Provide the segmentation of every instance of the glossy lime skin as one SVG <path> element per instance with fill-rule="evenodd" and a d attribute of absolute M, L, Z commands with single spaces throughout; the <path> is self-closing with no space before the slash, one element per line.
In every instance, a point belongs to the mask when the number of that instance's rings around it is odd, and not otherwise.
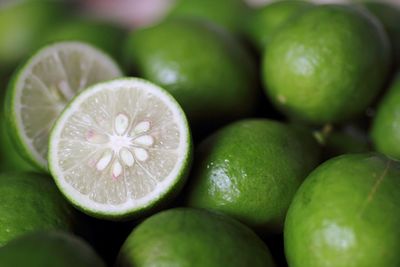
<path fill-rule="evenodd" d="M 217 211 L 231 216 L 241 221 L 254 229 L 261 234 L 277 233 L 282 232 L 285 215 L 293 196 L 303 180 L 318 162 L 319 150 L 317 145 L 310 133 L 282 123 L 264 119 L 248 119 L 231 124 L 220 130 L 205 140 L 199 145 L 195 155 L 194 170 L 188 182 L 187 202 L 189 206 Z"/>
<path fill-rule="evenodd" d="M 48 29 L 64 17 L 63 7 L 58 1 L 44 0 L 42 1 L 14 1 L 15 3 L 6 4 L 0 8 L 0 56 L 1 68 L 6 67 L 10 69 L 14 67 L 22 59 L 39 47 Z"/>
<path fill-rule="evenodd" d="M 44 40 L 44 44 L 60 41 L 70 41 L 68 40 L 87 42 L 104 51 L 111 55 L 118 60 L 121 56 L 120 53 L 121 45 L 125 40 L 126 35 L 125 30 L 116 25 L 111 24 L 106 22 L 102 22 L 88 19 L 78 18 L 72 18 L 54 27 L 53 27 Z"/>
<path fill-rule="evenodd" d="M 235 118 L 249 114 L 253 108 L 256 96 L 257 71 L 255 65 L 247 51 L 236 39 L 227 32 L 213 24 L 191 19 L 174 19 L 162 23 L 151 28 L 143 29 L 132 33 L 127 44 L 127 56 L 129 60 L 135 67 L 139 75 L 161 86 L 171 93 L 178 101 L 192 123 L 207 123 Z"/>
<path fill-rule="evenodd" d="M 265 91 L 276 106 L 290 116 L 315 124 L 342 121 L 353 117 L 362 112 L 372 101 L 386 81 L 390 65 L 390 48 L 387 36 L 380 22 L 365 10 L 353 6 L 331 5 L 320 5 L 309 10 L 299 17 L 291 21 L 280 31 L 275 36 L 264 53 L 262 68 Z"/>
<path fill-rule="evenodd" d="M 271 40 L 275 32 L 279 31 L 286 23 L 295 17 L 300 15 L 314 5 L 308 2 L 300 1 L 282 0 L 284 1 L 278 1 L 253 10 L 246 23 L 246 32 L 250 39 L 257 47 L 261 51 L 263 51 L 265 47 Z"/>
<path fill-rule="evenodd" d="M 51 178 L 45 175 L 41 174 L 18 172 L 9 172 L 0 174 L 0 246 L 21 235 L 33 231 L 51 229 L 72 230 L 75 222 L 73 210 L 64 199 L 57 189 Z"/>
<path fill-rule="evenodd" d="M 399 125 L 400 121 L 400 74 L 394 80 L 391 85 L 389 89 L 384 96 L 378 106 L 373 122 L 371 130 L 371 135 L 375 149 L 380 152 L 397 159 L 400 159 L 400 129 Z"/>
<path fill-rule="evenodd" d="M 256 234 L 240 223 L 228 217 L 201 210 L 186 208 L 178 208 L 161 212 L 145 220 L 129 235 L 122 248 L 117 263 L 116 267 L 128 267 L 132 266 L 141 267 L 160 266 L 167 267 L 171 266 L 188 267 L 213 267 L 228 266 L 235 267 L 250 266 L 271 267 L 275 266 L 267 247 Z"/>
<path fill-rule="evenodd" d="M 64 232 L 50 231 L 40 231 L 27 234 L 13 240 L 0 249 L 0 266 L 4 266 L 23 267 L 27 266 L 34 267 L 51 267 L 55 266 L 64 267 L 105 267 L 106 265 L 90 246 L 82 239 L 70 234 Z"/>
<path fill-rule="evenodd" d="M 175 5 L 170 12 L 169 17 L 188 17 L 199 18 L 207 20 L 215 23 L 220 25 L 233 32 L 241 32 L 243 23 L 244 23 L 250 10 L 249 8 L 243 0 L 200 0 L 202 1 L 194 0 L 178 0 Z"/>
<path fill-rule="evenodd" d="M 393 267 L 400 266 L 400 255 L 398 251 L 400 244 L 400 195 L 400 163 L 378 154 L 371 153 L 367 154 L 348 154 L 337 157 L 322 164 L 310 174 L 297 193 L 289 209 L 285 224 L 284 236 L 285 242 L 285 252 L 290 267 L 374 267 L 378 266 Z"/>
<path fill-rule="evenodd" d="M 396 68 L 400 68 L 400 7 L 388 3 L 380 2 L 371 2 L 373 1 L 364 3 L 366 8 L 378 18 L 382 23 L 388 34 L 391 44 L 393 52 L 394 61 L 395 61 Z"/>

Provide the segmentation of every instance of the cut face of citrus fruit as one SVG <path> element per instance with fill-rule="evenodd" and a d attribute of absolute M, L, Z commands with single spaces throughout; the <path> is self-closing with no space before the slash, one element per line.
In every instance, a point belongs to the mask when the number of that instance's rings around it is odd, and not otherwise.
<path fill-rule="evenodd" d="M 122 76 L 120 69 L 112 59 L 92 46 L 78 42 L 61 42 L 45 47 L 39 51 L 24 64 L 21 69 L 16 72 L 8 88 L 5 105 L 9 120 L 8 127 L 15 142 L 19 146 L 19 150 L 26 158 L 39 167 L 46 169 L 47 162 L 48 136 L 55 120 L 70 99 L 79 91 L 88 86 L 98 82 Z"/>
<path fill-rule="evenodd" d="M 191 155 L 191 138 L 186 118 L 178 103 L 166 91 L 147 81 L 135 78 L 124 78 L 98 84 L 83 91 L 70 103 L 57 120 L 51 135 L 49 145 L 49 168 L 60 189 L 73 204 L 87 213 L 97 217 L 115 219 L 130 217 L 152 207 L 180 189 L 189 166 Z"/>

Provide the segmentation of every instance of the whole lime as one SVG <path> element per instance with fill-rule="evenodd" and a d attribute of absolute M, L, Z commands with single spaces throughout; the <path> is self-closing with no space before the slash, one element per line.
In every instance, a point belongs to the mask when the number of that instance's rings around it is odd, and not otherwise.
<path fill-rule="evenodd" d="M 392 47 L 394 59 L 397 68 L 400 67 L 400 7 L 396 6 L 389 3 L 376 1 L 374 2 L 370 1 L 365 3 L 364 3 L 367 9 L 377 17 L 382 23 L 388 34 Z"/>
<path fill-rule="evenodd" d="M 400 194 L 400 164 L 381 155 L 372 153 L 366 154 L 350 154 L 339 156 L 324 163 L 312 172 L 297 192 L 288 212 L 284 229 L 285 250 L 289 266 L 294 267 L 374 267 L 378 266 L 393 267 L 400 266 L 400 257 L 398 250 L 400 243 Z"/>
<path fill-rule="evenodd" d="M 298 1 L 284 0 L 280 1 L 274 2 L 252 10 L 246 23 L 246 32 L 249 38 L 257 47 L 261 51 L 263 51 L 265 47 L 271 40 L 275 32 L 279 31 L 286 23 L 295 17 L 300 15 L 314 5 L 304 1 Z"/>
<path fill-rule="evenodd" d="M 400 160 L 400 148 L 398 145 L 400 141 L 400 130 L 399 126 L 400 122 L 400 75 L 398 75 L 394 80 L 391 85 L 389 89 L 384 96 L 378 106 L 373 122 L 371 130 L 371 135 L 375 149 L 387 155 L 395 158 Z"/>
<path fill-rule="evenodd" d="M 173 19 L 149 28 L 139 30 L 132 33 L 127 44 L 127 58 L 134 64 L 139 75 L 163 87 L 174 96 L 183 108 L 191 122 L 208 124 L 217 121 L 235 118 L 249 114 L 253 108 L 256 95 L 257 73 L 255 65 L 247 51 L 238 40 L 222 29 L 213 24 L 198 20 L 188 19 Z"/>
<path fill-rule="evenodd" d="M 91 44 L 105 51 L 117 59 L 121 58 L 120 51 L 121 42 L 125 41 L 125 30 L 119 26 L 106 22 L 84 18 L 70 18 L 69 20 L 59 24 L 52 28 L 51 29 L 44 39 L 43 44 L 60 41 L 70 41 L 70 40 L 86 42 Z"/>
<path fill-rule="evenodd" d="M 57 1 L 43 0 L 45 1 L 12 1 L 9 3 L 0 4 L 0 61 L 3 68 L 13 68 L 23 58 L 40 46 L 41 42 L 44 37 L 47 30 L 61 19 L 63 18 L 64 11 L 61 3 Z"/>
<path fill-rule="evenodd" d="M 242 26 L 250 9 L 249 8 L 244 0 L 204 0 L 200 1 L 196 0 L 178 0 L 172 8 L 170 12 L 169 17 L 189 17 L 205 19 L 218 24 L 233 32 L 239 32 L 242 30 Z"/>
<path fill-rule="evenodd" d="M 4 247 L 0 248 L 0 266 L 27 267 L 25 266 L 36 267 L 52 267 L 56 266 L 61 267 L 104 267 L 106 266 L 100 257 L 95 252 L 85 241 L 78 237 L 68 233 L 53 231 L 38 231 L 21 236 L 7 243 Z"/>
<path fill-rule="evenodd" d="M 220 130 L 202 142 L 198 147 L 195 155 L 194 170 L 188 182 L 187 202 L 189 206 L 213 210 L 227 214 L 241 221 L 262 234 L 282 232 L 285 215 L 293 196 L 303 180 L 318 162 L 319 151 L 316 143 L 309 132 L 283 123 L 264 119 L 248 119 L 231 124 Z"/>
<path fill-rule="evenodd" d="M 51 178 L 42 174 L 16 172 L 0 173 L 0 214 L 0 246 L 5 245 L 8 241 L 28 232 L 38 230 L 53 229 L 72 230 L 74 222 L 74 212 L 64 199 L 57 189 Z"/>
<path fill-rule="evenodd" d="M 262 69 L 265 91 L 277 107 L 289 115 L 313 123 L 339 122 L 355 116 L 362 112 L 371 102 L 385 83 L 390 65 L 390 48 L 387 36 L 380 22 L 365 10 L 353 6 L 331 5 L 321 5 L 311 9 L 296 19 L 292 20 L 280 31 L 276 33 L 265 52 Z"/>
<path fill-rule="evenodd" d="M 133 266 L 142 267 L 152 266 L 211 267 L 229 266 L 233 267 L 252 266 L 275 267 L 266 245 L 248 228 L 231 218 L 201 210 L 185 208 L 179 208 L 161 212 L 147 219 L 134 229 L 125 242 L 121 249 L 118 261 L 116 266 L 123 267 Z"/>

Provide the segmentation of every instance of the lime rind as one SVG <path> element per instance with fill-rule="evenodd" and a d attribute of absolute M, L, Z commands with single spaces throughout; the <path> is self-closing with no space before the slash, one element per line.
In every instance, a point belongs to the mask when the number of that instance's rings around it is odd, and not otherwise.
<path fill-rule="evenodd" d="M 74 97 L 68 104 L 55 123 L 50 136 L 48 160 L 49 162 L 49 168 L 59 189 L 70 202 L 76 207 L 86 213 L 95 217 L 104 219 L 121 220 L 136 217 L 161 205 L 170 199 L 179 192 L 185 182 L 191 165 L 192 153 L 192 143 L 190 130 L 186 116 L 179 104 L 168 92 L 154 84 L 139 78 L 121 78 L 98 84 L 89 87 Z M 61 134 L 68 119 L 72 115 L 77 111 L 82 103 L 89 97 L 104 90 L 114 91 L 117 88 L 123 88 L 126 87 L 133 88 L 151 93 L 160 98 L 167 106 L 171 110 L 179 128 L 180 136 L 178 150 L 178 159 L 172 171 L 163 180 L 156 185 L 155 189 L 145 196 L 139 199 L 134 199 L 130 198 L 125 202 L 121 204 L 105 204 L 96 202 L 90 199 L 89 196 L 81 193 L 66 181 L 62 170 L 59 164 L 58 146 Z"/>
<path fill-rule="evenodd" d="M 28 137 L 25 131 L 25 127 L 22 121 L 21 107 L 22 107 L 21 99 L 25 88 L 24 86 L 27 79 L 32 72 L 32 70 L 44 58 L 49 57 L 65 50 L 69 49 L 74 52 L 78 52 L 89 57 L 93 61 L 101 62 L 103 68 L 109 71 L 108 75 L 113 78 L 122 76 L 122 72 L 114 60 L 104 52 L 86 43 L 74 41 L 68 41 L 64 42 L 59 42 L 48 45 L 39 50 L 17 69 L 12 78 L 7 89 L 6 96 L 5 111 L 7 115 L 7 119 L 8 131 L 19 153 L 37 168 L 43 171 L 48 172 L 46 156 L 41 154 L 36 147 L 34 147 L 32 138 Z M 68 93 L 67 98 L 71 98 L 78 91 L 83 89 L 87 86 L 80 86 L 83 88 L 69 88 L 72 90 Z M 58 111 L 61 111 L 64 105 L 70 99 L 66 99 L 65 103 L 60 106 Z M 54 103 L 53 109 L 56 105 L 60 105 L 60 103 Z M 70 79 L 67 75 L 65 71 L 65 78 Z M 42 145 L 47 147 L 47 141 Z M 90 74 L 91 70 L 90 68 L 87 73 Z M 47 128 L 51 129 L 51 124 Z M 56 119 L 52 117 L 51 120 Z M 59 68 L 65 68 L 63 66 Z"/>

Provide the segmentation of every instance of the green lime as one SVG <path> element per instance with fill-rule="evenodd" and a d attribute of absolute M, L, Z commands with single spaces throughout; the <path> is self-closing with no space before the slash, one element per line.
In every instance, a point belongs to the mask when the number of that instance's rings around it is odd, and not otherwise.
<path fill-rule="evenodd" d="M 289 209 L 285 224 L 284 236 L 285 240 L 285 251 L 290 267 L 374 267 L 378 266 L 393 267 L 400 266 L 400 256 L 398 252 L 400 245 L 400 196 L 400 163 L 374 153 L 367 154 L 351 154 L 339 156 L 324 163 L 312 172 L 298 191 Z"/>
<path fill-rule="evenodd" d="M 209 124 L 216 121 L 232 119 L 249 114 L 253 109 L 256 96 L 257 71 L 254 62 L 243 46 L 231 35 L 215 25 L 198 20 L 184 19 L 177 19 L 164 22 L 152 27 L 133 32 L 130 37 L 127 44 L 127 52 L 129 60 L 134 64 L 139 75 L 163 87 L 173 95 L 182 106 L 190 121 L 196 124 Z"/>
<path fill-rule="evenodd" d="M 275 105 L 290 116 L 313 123 L 339 122 L 355 116 L 362 112 L 371 102 L 384 85 L 388 74 L 390 62 L 390 48 L 388 39 L 384 30 L 379 21 L 366 11 L 353 6 L 331 5 L 321 5 L 310 9 L 301 16 L 291 21 L 280 31 L 276 34 L 266 50 L 263 60 L 263 75 L 266 92 Z"/>
<path fill-rule="evenodd" d="M 282 123 L 264 119 L 248 119 L 231 124 L 221 129 L 201 143 L 198 147 L 193 174 L 189 181 L 187 201 L 189 206 L 213 210 L 227 214 L 239 220 L 253 228 L 260 233 L 276 233 L 282 231 L 285 215 L 293 196 L 303 180 L 318 162 L 318 147 L 311 134 L 301 129 Z"/>
<path fill-rule="evenodd" d="M 40 231 L 24 235 L 13 240 L 0 249 L 0 266 L 25 267 L 84 267 L 106 267 L 105 263 L 85 241 L 78 237 L 68 233 L 53 231 Z"/>
<path fill-rule="evenodd" d="M 125 39 L 125 30 L 118 26 L 110 23 L 99 21 L 82 18 L 71 18 L 71 19 L 52 28 L 48 35 L 46 35 L 44 43 L 59 41 L 80 41 L 89 43 L 105 51 L 118 60 L 120 57 L 120 48 L 121 44 Z"/>
<path fill-rule="evenodd" d="M 400 141 L 400 131 L 399 127 L 400 119 L 400 74 L 394 80 L 391 85 L 389 89 L 384 96 L 378 106 L 376 114 L 374 118 L 371 130 L 371 134 L 374 145 L 377 150 L 387 155 L 395 158 L 400 160 L 400 148 L 398 145 Z"/>
<path fill-rule="evenodd" d="M 254 267 L 258 266 L 269 267 L 275 266 L 266 245 L 247 227 L 229 217 L 200 210 L 185 208 L 178 208 L 161 212 L 147 219 L 134 229 L 122 246 L 116 266 L 121 267 L 135 266 L 139 267 L 162 266 L 199 267 L 215 267 L 226 266 L 235 267 L 250 266 Z"/>
<path fill-rule="evenodd" d="M 74 222 L 74 214 L 72 209 L 64 199 L 57 189 L 50 177 L 42 174 L 15 172 L 0 173 L 0 247 L 10 240 L 30 231 L 45 229 L 56 229 L 71 230 Z"/>
<path fill-rule="evenodd" d="M 215 23 L 220 25 L 233 32 L 240 32 L 242 28 L 242 25 L 246 18 L 250 9 L 249 8 L 244 0 L 217 0 L 219 1 L 211 0 L 177 0 L 175 4 L 170 12 L 169 17 L 190 17 L 204 19 Z"/>
<path fill-rule="evenodd" d="M 69 42 L 60 42 L 44 47 L 37 52 L 15 72 L 7 90 L 5 106 L 7 117 L 7 129 L 17 146 L 17 151 L 25 158 L 42 170 L 47 171 L 48 136 L 55 120 L 68 102 L 75 94 L 90 85 L 117 77 L 122 76 L 120 69 L 110 57 L 94 47 L 85 43 Z"/>
<path fill-rule="evenodd" d="M 365 4 L 366 8 L 378 18 L 382 23 L 388 34 L 391 43 L 394 56 L 394 60 L 397 68 L 400 67 L 400 7 L 384 2 L 366 2 Z"/>
<path fill-rule="evenodd" d="M 45 32 L 53 25 L 63 18 L 63 6 L 58 1 L 11 1 L 7 3 L 0 4 L 0 56 L 1 68 L 13 68 L 21 59 L 30 54 L 33 50 L 37 49 L 44 37 Z"/>
<path fill-rule="evenodd" d="M 314 5 L 312 3 L 301 1 L 282 0 L 284 1 L 280 1 L 274 2 L 252 10 L 251 14 L 246 22 L 246 32 L 250 39 L 257 47 L 261 51 L 263 51 L 265 47 L 270 41 L 274 34 L 280 30 L 287 22 L 306 11 Z"/>
<path fill-rule="evenodd" d="M 190 166 L 191 158 L 191 137 L 185 115 L 175 99 L 163 89 L 147 81 L 135 78 L 122 78 L 98 84 L 88 88 L 74 98 L 58 118 L 50 135 L 48 160 L 51 173 L 61 191 L 72 203 L 86 213 L 96 217 L 111 219 L 121 219 L 138 215 L 156 206 L 165 203 L 166 199 L 178 192 L 183 184 Z"/>

